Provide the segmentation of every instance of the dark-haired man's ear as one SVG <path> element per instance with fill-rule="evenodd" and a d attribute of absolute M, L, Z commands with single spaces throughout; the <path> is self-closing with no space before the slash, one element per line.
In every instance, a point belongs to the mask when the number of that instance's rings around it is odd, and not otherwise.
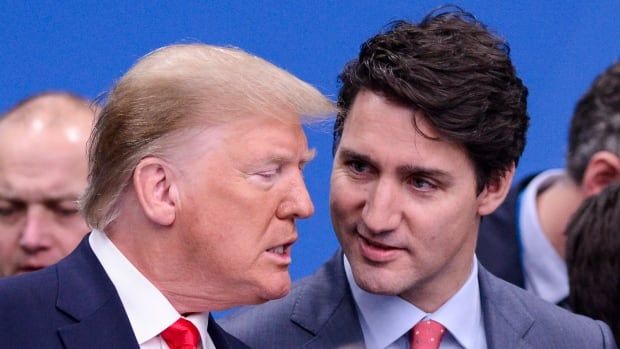
<path fill-rule="evenodd" d="M 478 196 L 478 212 L 481 217 L 492 213 L 499 207 L 506 197 L 510 189 L 515 171 L 515 165 L 513 163 L 508 170 L 505 171 L 503 175 L 498 178 L 489 181 L 483 190 Z"/>
<path fill-rule="evenodd" d="M 592 156 L 585 170 L 581 185 L 580 184 L 581 190 L 585 197 L 589 197 L 597 194 L 610 184 L 620 179 L 620 158 L 614 153 L 607 151 L 599 151 Z"/>
<path fill-rule="evenodd" d="M 134 171 L 133 179 L 133 183 L 137 199 L 145 216 L 154 223 L 165 226 L 171 225 L 174 221 L 176 216 L 175 210 L 176 202 L 175 188 L 172 179 L 172 174 L 167 163 L 161 159 L 154 157 L 146 157 L 139 162 Z"/>

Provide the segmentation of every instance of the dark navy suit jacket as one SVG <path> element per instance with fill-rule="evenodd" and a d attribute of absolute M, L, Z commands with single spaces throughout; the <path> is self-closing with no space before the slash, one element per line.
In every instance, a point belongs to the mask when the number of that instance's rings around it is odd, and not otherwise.
<path fill-rule="evenodd" d="M 517 201 L 519 196 L 530 182 L 537 175 L 532 175 L 520 181 L 514 186 L 510 190 L 504 202 L 499 206 L 497 210 L 490 215 L 483 217 L 479 230 L 476 252 L 476 255 L 480 263 L 489 271 L 496 276 L 521 288 L 525 288 L 524 273 L 521 258 L 521 249 L 517 228 L 518 212 Z"/>
<path fill-rule="evenodd" d="M 120 299 L 114 286 L 90 247 L 87 236 L 71 254 L 57 264 L 40 271 L 0 280 L 0 347 L 25 349 L 56 348 L 76 349 L 113 348 L 118 349 L 139 347 Z M 210 317 L 208 331 L 217 348 L 248 348 L 244 344 L 224 331 Z"/>
<path fill-rule="evenodd" d="M 284 298 L 245 309 L 220 323 L 226 330 L 254 348 L 303 348 L 307 349 L 350 348 L 364 348 L 364 340 L 354 300 L 347 282 L 340 250 L 314 274 L 295 283 L 289 295 Z M 604 323 L 571 313 L 536 297 L 491 275 L 484 267 L 479 266 L 478 278 L 487 345 L 489 349 L 556 349 L 589 349 L 616 348 L 612 333 Z"/>

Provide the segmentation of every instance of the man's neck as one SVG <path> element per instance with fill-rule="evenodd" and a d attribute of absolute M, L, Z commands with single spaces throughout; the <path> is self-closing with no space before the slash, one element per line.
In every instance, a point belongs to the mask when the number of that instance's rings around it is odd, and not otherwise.
<path fill-rule="evenodd" d="M 183 297 L 186 292 L 181 289 L 177 289 L 179 285 L 189 284 L 190 280 L 184 280 L 179 284 L 178 272 L 180 263 L 174 254 L 165 253 L 174 241 L 167 241 L 167 237 L 172 233 L 162 231 L 155 233 L 148 231 L 139 223 L 133 224 L 131 231 L 125 230 L 113 223 L 106 230 L 108 237 L 116 247 L 134 267 L 156 287 L 168 300 L 179 314 L 200 312 L 195 309 L 186 306 Z"/>
<path fill-rule="evenodd" d="M 449 273 L 450 277 L 445 276 L 449 274 L 439 276 L 443 279 L 447 279 L 441 282 L 442 287 L 438 289 L 438 287 L 427 287 L 430 285 L 424 284 L 422 287 L 411 289 L 399 296 L 427 313 L 433 313 L 442 306 L 458 292 L 464 285 L 472 271 L 472 266 L 465 265 L 457 272 Z"/>
<path fill-rule="evenodd" d="M 113 225 L 105 229 L 108 237 L 116 247 L 142 275 L 148 279 L 166 298 L 179 314 L 201 313 L 226 309 L 241 305 L 240 299 L 249 299 L 247 295 L 249 291 L 240 287 L 232 290 L 219 281 L 217 275 L 211 274 L 205 269 L 189 278 L 187 270 L 199 270 L 194 266 L 189 264 L 184 255 L 170 252 L 182 250 L 182 246 L 174 246 L 182 241 L 175 237 L 175 231 L 154 231 L 146 229 L 138 224 L 133 224 L 131 230 L 121 230 Z"/>
<path fill-rule="evenodd" d="M 543 191 L 537 194 L 537 211 L 539 218 L 541 228 L 546 237 L 560 256 L 565 257 L 565 243 L 566 239 L 565 234 L 566 227 L 569 221 L 584 199 L 579 187 L 568 177 L 564 176 L 556 181 Z"/>

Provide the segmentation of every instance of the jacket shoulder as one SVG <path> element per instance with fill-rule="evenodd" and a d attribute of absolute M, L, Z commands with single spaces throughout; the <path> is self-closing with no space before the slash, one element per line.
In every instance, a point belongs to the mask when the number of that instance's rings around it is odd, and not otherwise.
<path fill-rule="evenodd" d="M 61 346 L 58 335 L 56 331 L 58 326 L 74 322 L 70 317 L 56 308 L 56 301 L 58 293 L 58 282 L 56 270 L 56 265 L 45 269 L 18 276 L 10 277 L 0 280 L 0 343 L 8 348 L 56 348 Z"/>
<path fill-rule="evenodd" d="M 554 347 L 563 348 L 617 348 L 610 329 L 605 323 L 590 318 L 585 316 L 573 313 L 554 304 L 549 303 L 537 297 L 526 294 L 529 298 L 522 300 L 536 321 L 537 326 L 532 327 L 530 336 L 532 339 L 543 336 L 549 338 Z M 515 293 L 526 293 L 526 291 L 516 288 Z"/>
<path fill-rule="evenodd" d="M 549 347 L 558 348 L 616 348 L 612 333 L 606 324 L 581 315 L 575 314 L 554 304 L 547 302 L 524 290 L 497 278 L 483 270 L 480 277 L 483 308 L 487 331 L 497 331 L 490 336 L 506 336 L 505 331 L 515 331 L 531 348 L 545 348 Z M 498 324 L 508 324 L 500 329 Z"/>
<path fill-rule="evenodd" d="M 45 269 L 24 274 L 5 278 L 0 280 L 0 312 L 4 315 L 14 312 L 23 314 L 31 310 L 41 310 L 49 307 L 55 303 L 58 291 L 58 280 L 56 270 L 56 265 Z"/>
<path fill-rule="evenodd" d="M 241 307 L 231 315 L 218 321 L 223 329 L 252 348 L 260 348 L 271 347 L 290 348 L 297 347 L 311 339 L 311 334 L 291 321 L 291 317 L 295 304 L 307 285 L 312 282 L 313 275 L 293 284 L 290 293 L 282 299 L 269 301 L 261 305 Z"/>
<path fill-rule="evenodd" d="M 220 322 L 223 328 L 252 347 L 262 348 L 271 347 L 294 348 L 307 345 L 318 346 L 334 341 L 345 340 L 359 332 L 357 322 L 350 320 L 357 317 L 346 279 L 342 258 L 342 252 L 338 251 L 313 274 L 294 283 L 289 294 L 282 299 L 270 301 L 261 305 L 243 308 L 236 313 Z M 342 326 L 348 327 L 343 330 Z"/>

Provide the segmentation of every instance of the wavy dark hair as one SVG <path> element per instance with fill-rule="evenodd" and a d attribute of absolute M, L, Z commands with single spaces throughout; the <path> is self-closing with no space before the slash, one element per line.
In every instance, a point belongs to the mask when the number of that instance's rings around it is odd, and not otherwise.
<path fill-rule="evenodd" d="M 611 328 L 617 341 L 620 341 L 620 273 L 620 234 L 618 234 L 618 226 L 620 222 L 620 183 L 616 183 L 609 186 L 599 194 L 591 197 L 584 201 L 567 226 L 567 239 L 566 256 L 569 279 L 570 294 L 569 298 L 571 309 L 575 312 L 606 322 Z"/>
<path fill-rule="evenodd" d="M 366 89 L 384 96 L 394 102 L 421 112 L 443 140 L 454 142 L 462 146 L 474 164 L 478 190 L 482 190 L 489 180 L 500 178 L 512 164 L 516 165 L 524 149 L 526 132 L 529 122 L 526 107 L 527 89 L 517 75 L 509 56 L 509 46 L 504 40 L 490 31 L 472 15 L 452 6 L 431 12 L 418 24 L 402 21 L 393 22 L 387 29 L 363 43 L 358 58 L 349 62 L 338 77 L 341 84 L 338 100 L 339 112 L 334 126 L 333 147 L 334 154 L 337 149 L 349 110 L 360 90 Z"/>

